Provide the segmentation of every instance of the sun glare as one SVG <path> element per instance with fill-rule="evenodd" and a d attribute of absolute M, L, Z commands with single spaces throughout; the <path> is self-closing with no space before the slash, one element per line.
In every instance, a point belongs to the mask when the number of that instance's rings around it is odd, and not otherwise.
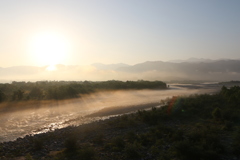
<path fill-rule="evenodd" d="M 54 65 L 50 65 L 45 69 L 48 71 L 53 71 L 57 70 L 56 66 Z"/>
<path fill-rule="evenodd" d="M 35 60 L 36 58 L 37 63 L 43 65 L 52 65 L 52 66 L 59 63 L 63 63 L 67 55 L 69 50 L 69 46 L 66 39 L 63 37 L 57 34 L 45 32 L 44 33 L 40 33 L 33 37 L 30 44 L 30 52 L 34 57 Z"/>

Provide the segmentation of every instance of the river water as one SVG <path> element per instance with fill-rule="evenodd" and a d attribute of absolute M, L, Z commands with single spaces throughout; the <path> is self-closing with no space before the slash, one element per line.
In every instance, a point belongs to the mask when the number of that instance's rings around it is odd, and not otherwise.
<path fill-rule="evenodd" d="M 169 89 L 165 90 L 128 90 L 100 92 L 84 96 L 80 98 L 76 99 L 53 102 L 48 104 L 32 106 L 33 107 L 26 107 L 24 110 L 20 109 L 9 111 L 0 111 L 0 142 L 11 141 L 29 134 L 35 134 L 42 133 L 65 127 L 72 125 L 79 125 L 93 121 L 104 119 L 111 117 L 112 115 L 101 117 L 88 117 L 87 115 L 94 113 L 102 109 L 106 108 L 145 104 L 159 102 L 169 97 L 183 95 L 199 94 L 208 93 L 213 93 L 219 90 L 220 86 L 211 84 L 192 85 L 190 84 L 174 84 L 176 85 L 171 85 Z M 14 107 L 19 108 L 17 102 Z M 30 105 L 26 101 L 26 106 Z"/>

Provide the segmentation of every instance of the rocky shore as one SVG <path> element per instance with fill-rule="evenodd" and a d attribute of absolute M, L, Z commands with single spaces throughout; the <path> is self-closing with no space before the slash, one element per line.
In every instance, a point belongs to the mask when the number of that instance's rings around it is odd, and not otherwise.
<path fill-rule="evenodd" d="M 112 115 L 112 117 L 108 119 L 96 121 L 88 124 L 84 124 L 79 126 L 72 126 L 60 129 L 55 130 L 51 132 L 33 135 L 27 135 L 23 138 L 18 138 L 14 141 L 0 143 L 0 160 L 9 160 L 23 160 L 31 158 L 32 159 L 51 159 L 57 154 L 66 150 L 66 141 L 74 137 L 77 142 L 79 146 L 88 146 L 97 145 L 93 142 L 100 138 L 100 141 L 109 140 L 115 137 L 123 135 L 126 133 L 134 131 L 134 132 L 139 133 L 144 132 L 147 126 L 148 125 L 139 123 L 136 128 L 132 128 L 131 122 L 127 122 L 128 124 L 121 124 L 119 120 L 125 116 L 114 116 L 113 115 L 125 114 L 126 113 L 135 112 L 138 110 L 147 109 L 158 106 L 160 102 L 154 102 L 156 103 L 151 103 L 139 105 L 123 106 L 115 107 L 111 107 L 100 110 L 93 114 L 87 116 L 90 117 L 97 117 L 108 116 Z M 108 157 L 108 155 L 99 154 L 106 158 Z M 113 153 L 110 153 L 109 157 L 113 157 L 110 155 Z M 129 115 L 133 116 L 134 114 Z"/>
<path fill-rule="evenodd" d="M 124 116 L 120 117 L 113 117 L 109 119 L 90 123 L 91 124 L 86 124 L 76 127 L 73 126 L 61 129 L 58 129 L 52 132 L 45 133 L 32 136 L 33 135 L 28 135 L 23 138 L 18 138 L 17 140 L 8 142 L 4 142 L 0 144 L 0 159 L 13 160 L 24 160 L 29 158 L 29 155 L 33 159 L 51 159 L 57 154 L 63 152 L 66 148 L 66 141 L 71 140 L 71 138 L 75 139 L 77 143 L 80 147 L 86 147 L 93 146 L 97 148 L 97 155 L 102 157 L 104 159 L 108 159 L 108 155 L 111 160 L 111 158 L 113 153 L 109 153 L 101 154 L 102 146 L 99 147 L 103 140 L 106 141 L 118 136 L 122 136 L 126 133 L 134 131 L 134 132 L 139 133 L 143 132 L 147 129 L 147 125 L 143 124 L 138 125 L 136 128 L 129 128 L 132 124 L 118 124 L 119 120 L 118 119 L 124 118 Z"/>

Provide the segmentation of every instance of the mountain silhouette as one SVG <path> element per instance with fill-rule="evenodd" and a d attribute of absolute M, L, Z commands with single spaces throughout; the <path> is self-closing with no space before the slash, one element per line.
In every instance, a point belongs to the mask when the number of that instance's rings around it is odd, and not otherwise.
<path fill-rule="evenodd" d="M 240 60 L 217 60 L 195 59 L 186 60 L 186 62 L 174 62 L 152 61 L 148 61 L 140 63 L 133 65 L 128 65 L 123 63 L 113 64 L 109 64 L 95 63 L 91 65 L 86 66 L 74 65 L 63 65 L 61 64 L 55 65 L 56 70 L 50 71 L 48 69 L 49 66 L 38 67 L 34 66 L 17 66 L 5 68 L 0 68 L 0 81 L 7 80 L 13 80 L 11 81 L 22 80 L 29 81 L 38 80 L 89 80 L 93 81 L 110 80 L 114 79 L 117 80 L 137 80 L 141 79 L 148 80 L 162 80 L 166 81 L 173 80 L 192 80 L 215 81 L 221 81 L 240 80 Z"/>

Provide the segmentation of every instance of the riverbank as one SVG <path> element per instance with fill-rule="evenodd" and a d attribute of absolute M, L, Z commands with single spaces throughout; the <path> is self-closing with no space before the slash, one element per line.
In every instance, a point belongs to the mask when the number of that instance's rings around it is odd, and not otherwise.
<path fill-rule="evenodd" d="M 101 156 L 100 160 L 101 159 L 112 159 L 112 151 L 105 153 L 100 153 L 103 148 L 103 141 L 110 141 L 114 138 L 121 136 L 126 133 L 132 133 L 130 132 L 139 133 L 143 133 L 147 130 L 149 130 L 149 126 L 143 123 L 140 123 L 134 120 L 135 114 L 131 114 L 129 115 L 125 115 L 113 117 L 105 120 L 96 121 L 91 123 L 82 125 L 77 127 L 72 126 L 61 129 L 58 129 L 52 132 L 48 132 L 43 134 L 33 135 L 35 136 L 28 135 L 23 138 L 18 138 L 17 140 L 9 142 L 5 142 L 0 144 L 0 159 L 7 159 L 18 160 L 27 159 L 29 156 L 33 159 L 52 159 L 56 156 L 57 157 L 63 153 L 68 152 L 71 154 L 74 154 L 74 146 L 76 146 L 84 149 L 85 147 L 93 149 L 93 147 L 97 147 L 96 150 L 94 148 L 94 159 L 99 156 Z M 73 155 L 74 159 L 78 159 Z M 65 143 L 70 143 L 69 146 Z M 97 151 L 100 154 L 96 154 Z M 114 156 L 120 156 L 118 154 Z M 92 155 L 86 155 L 87 157 Z M 70 149 L 70 151 L 66 150 Z M 137 124 L 137 126 L 134 125 Z"/>
<path fill-rule="evenodd" d="M 146 160 L 155 159 L 166 159 L 184 160 L 188 159 L 205 160 L 235 160 L 240 158 L 239 152 L 240 128 L 238 121 L 240 120 L 239 100 L 229 98 L 233 98 L 239 93 L 240 89 L 236 87 L 232 89 L 223 88 L 219 94 L 209 95 L 196 95 L 188 97 L 174 97 L 169 101 L 168 105 L 158 108 L 153 107 L 151 110 L 147 111 L 140 110 L 136 113 L 113 117 L 109 119 L 94 122 L 76 127 L 68 127 L 43 134 L 32 136 L 27 136 L 23 138 L 19 138 L 15 141 L 2 143 L 0 145 L 0 159 L 20 160 L 27 159 L 41 160 L 60 159 L 96 159 L 100 160 L 121 159 L 142 159 Z"/>

